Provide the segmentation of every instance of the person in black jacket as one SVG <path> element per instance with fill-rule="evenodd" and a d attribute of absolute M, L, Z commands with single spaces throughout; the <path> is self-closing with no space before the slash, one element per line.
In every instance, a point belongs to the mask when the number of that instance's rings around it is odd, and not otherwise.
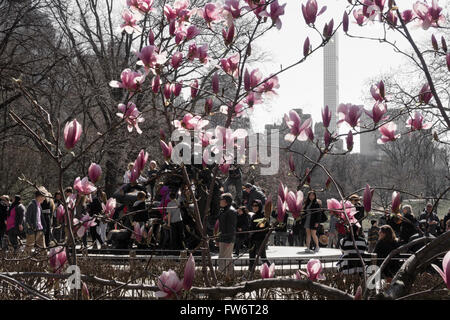
<path fill-rule="evenodd" d="M 267 231 L 260 231 L 268 228 L 268 219 L 265 219 L 264 211 L 263 210 L 263 206 L 260 200 L 254 200 L 252 204 L 252 210 L 250 230 L 260 232 L 254 232 L 250 234 L 249 253 L 250 262 L 249 265 L 249 271 L 255 263 L 255 258 L 259 251 L 263 243 L 267 233 Z M 260 255 L 262 262 L 270 265 L 266 255 L 266 248 L 264 245 L 261 251 L 261 255 Z"/>
<path fill-rule="evenodd" d="M 447 222 L 450 221 L 450 209 L 449 209 L 447 214 L 444 216 L 443 220 L 444 228 L 443 232 L 447 232 L 446 231 Z"/>
<path fill-rule="evenodd" d="M 94 216 L 99 216 L 101 215 L 103 211 L 102 204 L 106 204 L 106 195 L 99 187 L 98 189 L 95 196 L 93 197 L 92 202 L 88 204 L 88 210 L 89 216 L 93 217 Z M 94 226 L 90 227 L 89 232 L 91 236 L 93 245 L 95 244 L 95 240 L 99 242 L 100 246 L 104 247 L 104 243 L 101 237 L 97 231 L 97 226 L 99 224 L 99 220 L 95 218 L 97 225 Z"/>
<path fill-rule="evenodd" d="M 321 207 L 317 200 L 315 191 L 309 191 L 308 196 L 303 209 L 305 214 L 303 218 L 304 220 L 304 225 L 306 232 L 306 247 L 305 252 L 310 253 L 312 252 L 310 248 L 311 236 L 315 244 L 315 252 L 319 252 L 319 243 L 318 238 L 316 233 L 319 225 L 319 220 L 321 212 Z"/>
<path fill-rule="evenodd" d="M 250 216 L 249 216 L 247 208 L 244 206 L 242 206 L 238 208 L 237 213 L 237 232 L 244 232 L 249 230 L 250 228 Z M 235 249 L 235 254 L 238 255 L 243 246 L 247 244 L 248 238 L 248 234 L 237 234 L 236 238 Z"/>
<path fill-rule="evenodd" d="M 9 241 L 13 247 L 16 253 L 19 247 L 19 242 L 18 238 L 24 229 L 24 218 L 26 209 L 24 205 L 21 203 L 21 199 L 20 195 L 16 195 L 14 201 L 11 205 L 8 212 L 6 228 L 8 236 Z"/>
<path fill-rule="evenodd" d="M 440 223 L 439 219 L 437 215 L 433 210 L 433 206 L 431 203 L 427 203 L 426 207 L 423 213 L 420 215 L 419 220 L 425 220 L 427 225 L 426 228 L 425 233 L 427 234 L 431 233 L 433 236 L 437 236 L 439 234 L 440 230 Z"/>
<path fill-rule="evenodd" d="M 246 206 L 249 211 L 252 211 L 252 205 L 255 199 L 256 200 L 260 200 L 263 206 L 265 205 L 266 197 L 262 191 L 255 186 L 249 183 L 248 182 L 245 186 L 245 192 L 248 194 Z"/>
<path fill-rule="evenodd" d="M 274 242 L 275 246 L 286 246 L 286 244 L 288 236 L 287 228 L 288 214 L 285 214 L 284 219 L 282 225 L 277 227 L 275 230 Z M 276 219 L 278 215 L 276 210 L 273 210 L 271 216 Z"/>
<path fill-rule="evenodd" d="M 410 205 L 406 205 L 402 207 L 403 215 L 402 221 L 400 227 L 400 235 L 399 235 L 401 243 L 407 243 L 412 235 L 414 235 L 417 231 L 417 221 L 414 216 L 412 212 L 412 208 Z"/>
<path fill-rule="evenodd" d="M 394 231 L 391 226 L 385 225 L 380 227 L 379 235 L 379 239 L 374 250 L 377 255 L 377 265 L 380 266 L 383 262 L 386 257 L 394 250 L 399 246 L 398 241 Z M 385 277 L 392 278 L 399 269 L 401 265 L 399 261 L 394 258 L 390 260 L 382 272 Z"/>
<path fill-rule="evenodd" d="M 356 194 L 354 194 L 349 197 L 349 200 L 355 208 L 357 212 L 355 215 L 355 218 L 360 222 L 364 217 L 364 207 L 361 203 L 360 201 L 361 201 L 360 197 Z"/>
<path fill-rule="evenodd" d="M 234 270 L 232 259 L 233 248 L 236 240 L 236 235 L 237 215 L 236 211 L 232 205 L 233 199 L 230 193 L 221 194 L 220 203 L 221 208 L 219 216 L 219 231 L 220 233 L 218 241 L 219 245 L 219 271 L 224 272 L 228 275 L 232 274 Z"/>

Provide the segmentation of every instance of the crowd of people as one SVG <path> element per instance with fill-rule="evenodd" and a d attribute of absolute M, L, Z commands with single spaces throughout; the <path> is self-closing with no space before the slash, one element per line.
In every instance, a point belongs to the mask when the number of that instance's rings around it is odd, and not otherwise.
<path fill-rule="evenodd" d="M 64 198 L 58 190 L 52 195 L 43 187 L 38 188 L 34 194 L 34 199 L 25 206 L 19 194 L 15 196 L 12 202 L 7 194 L 0 197 L 0 243 L 3 250 L 11 249 L 15 252 L 21 249 L 30 254 L 34 247 L 46 248 L 63 242 L 68 238 L 69 230 L 65 216 L 57 213 L 66 198 L 70 218 L 86 222 L 86 215 L 93 223 L 89 223 L 86 232 L 76 239 L 82 247 L 88 247 L 88 234 L 99 248 L 131 248 L 134 242 L 138 248 L 157 248 L 177 251 L 195 247 L 199 242 L 188 188 L 157 181 L 159 171 L 155 161 L 150 161 L 147 176 L 142 175 L 131 182 L 132 164 L 124 174 L 123 183 L 114 195 L 119 200 L 114 215 L 107 218 L 104 211 L 107 200 L 106 194 L 100 188 L 88 195 L 77 192 L 71 187 L 64 189 Z M 376 253 L 378 258 L 383 258 L 400 245 L 423 235 L 434 237 L 450 229 L 450 210 L 441 221 L 433 210 L 433 204 L 429 203 L 421 214 L 416 216 L 409 205 L 403 205 L 401 214 L 393 214 L 388 211 L 377 220 L 370 221 L 371 227 L 365 233 L 360 223 L 349 225 L 340 220 L 337 214 L 324 208 L 315 191 L 310 190 L 304 200 L 302 215 L 295 220 L 289 213 L 284 216 L 284 221 L 272 230 L 268 228 L 272 220 L 277 218 L 277 212 L 271 208 L 268 213 L 265 207 L 267 199 L 265 191 L 250 183 L 242 184 L 242 173 L 239 166 L 231 166 L 228 177 L 220 187 L 218 214 L 211 212 L 208 224 L 208 235 L 213 239 L 210 246 L 211 250 L 218 250 L 222 271 L 227 272 L 233 265 L 227 262 L 234 255 L 249 254 L 251 268 L 258 254 L 262 263 L 267 262 L 266 246 L 262 245 L 269 231 L 274 231 L 269 243 L 279 246 L 305 246 L 305 253 L 318 253 L 321 247 L 340 248 L 343 254 L 338 264 L 340 270 L 350 273 L 362 272 L 362 266 L 354 248 L 354 240 L 360 252 L 364 254 Z M 366 218 L 360 197 L 356 194 L 349 197 L 357 212 L 355 217 L 359 222 Z M 385 271 L 390 275 L 398 266 L 392 264 Z M 324 228 L 324 220 L 328 220 L 328 230 Z M 228 192 L 233 185 L 235 196 Z M 74 228 L 75 233 L 84 223 Z M 324 212 L 329 212 L 328 217 L 324 216 Z M 120 247 L 120 241 L 126 245 Z"/>

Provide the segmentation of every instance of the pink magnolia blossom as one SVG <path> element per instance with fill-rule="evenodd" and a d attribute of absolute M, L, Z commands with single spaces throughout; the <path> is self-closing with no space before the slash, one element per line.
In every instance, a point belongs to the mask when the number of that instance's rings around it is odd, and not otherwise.
<path fill-rule="evenodd" d="M 140 243 L 141 241 L 142 243 L 142 239 L 146 237 L 144 236 L 145 232 L 145 226 L 140 227 L 138 223 L 135 223 L 134 226 L 134 230 L 133 235 L 136 241 Z"/>
<path fill-rule="evenodd" d="M 433 49 L 436 51 L 439 51 L 439 48 L 437 40 L 434 34 L 432 34 L 431 40 Z"/>
<path fill-rule="evenodd" d="M 219 90 L 219 76 L 217 72 L 216 71 L 212 77 L 212 90 L 214 94 L 218 94 Z"/>
<path fill-rule="evenodd" d="M 306 24 L 311 25 L 309 24 L 314 24 L 318 15 L 317 13 L 318 11 L 318 5 L 316 0 L 307 0 L 306 5 L 302 4 L 302 11 Z"/>
<path fill-rule="evenodd" d="M 178 97 L 180 94 L 181 93 L 183 80 L 179 81 L 181 82 L 177 82 L 170 85 L 170 90 L 172 94 L 176 97 Z"/>
<path fill-rule="evenodd" d="M 98 164 L 94 163 L 92 163 L 89 168 L 88 171 L 88 175 L 90 180 L 94 183 L 96 183 L 99 179 L 102 173 L 102 169 L 101 168 Z"/>
<path fill-rule="evenodd" d="M 386 15 L 386 19 L 390 26 L 393 27 L 397 26 L 398 18 L 397 19 L 397 14 L 393 11 L 389 10 Z"/>
<path fill-rule="evenodd" d="M 392 212 L 397 213 L 399 212 L 401 201 L 400 197 L 400 193 L 395 191 L 392 194 L 392 202 L 391 204 Z"/>
<path fill-rule="evenodd" d="M 364 109 L 364 112 L 373 120 L 375 124 L 383 120 L 387 120 L 389 116 L 384 116 L 387 112 L 387 108 L 385 103 L 377 101 L 374 105 L 371 111 L 366 111 L 368 110 Z"/>
<path fill-rule="evenodd" d="M 90 214 L 86 214 L 82 216 L 81 220 L 79 220 L 76 218 L 73 219 L 73 222 L 74 226 L 78 226 L 77 234 L 79 238 L 82 238 L 87 230 L 91 227 L 92 227 L 97 225 L 93 218 L 88 215 Z"/>
<path fill-rule="evenodd" d="M 183 57 L 183 54 L 180 52 L 176 52 L 172 57 L 170 62 L 172 67 L 175 69 L 177 69 L 180 65 L 182 61 Z"/>
<path fill-rule="evenodd" d="M 299 272 L 306 276 L 309 280 L 314 281 L 321 280 L 325 280 L 325 277 L 321 274 L 322 270 L 322 265 L 319 259 L 310 259 L 307 264 L 306 268 L 307 272 L 301 271 Z"/>
<path fill-rule="evenodd" d="M 327 207 L 330 212 L 337 214 L 338 217 L 342 220 L 347 222 L 351 224 L 354 224 L 358 222 L 356 218 L 355 219 L 355 215 L 357 212 L 355 206 L 353 206 L 351 202 L 347 201 L 341 202 L 333 198 L 327 200 Z"/>
<path fill-rule="evenodd" d="M 289 161 L 289 167 L 292 172 L 295 172 L 295 165 L 294 161 L 293 154 L 290 154 Z"/>
<path fill-rule="evenodd" d="M 121 82 L 113 80 L 114 81 L 110 81 L 109 85 L 114 88 L 122 88 L 126 89 L 131 92 L 134 92 L 140 90 L 141 86 L 145 79 L 145 75 L 140 74 L 142 73 L 132 71 L 132 70 L 127 68 L 122 71 L 121 76 Z"/>
<path fill-rule="evenodd" d="M 201 119 L 201 117 L 197 115 L 198 116 L 194 116 L 190 113 L 186 113 L 181 121 L 175 120 L 173 121 L 173 125 L 177 128 L 184 128 L 188 130 L 200 130 L 210 123 L 209 122 L 208 120 Z"/>
<path fill-rule="evenodd" d="M 207 98 L 205 101 L 205 105 L 204 107 L 206 116 L 207 115 L 209 115 L 212 111 L 213 106 L 213 102 L 212 98 Z"/>
<path fill-rule="evenodd" d="M 144 169 L 148 159 L 149 154 L 142 149 L 139 154 L 136 160 L 137 168 L 140 172 L 141 171 Z"/>
<path fill-rule="evenodd" d="M 191 61 L 195 60 L 194 59 L 199 57 L 198 49 L 196 44 L 194 43 L 190 45 L 189 45 L 187 58 Z"/>
<path fill-rule="evenodd" d="M 363 107 L 358 105 L 346 104 L 340 104 L 338 107 L 337 111 L 339 114 L 340 121 L 339 119 L 338 123 L 347 122 L 350 126 L 354 128 L 358 125 L 359 119 L 363 111 Z"/>
<path fill-rule="evenodd" d="M 163 93 L 164 97 L 168 100 L 170 100 L 172 94 L 171 85 L 170 83 L 166 83 L 164 87 Z"/>
<path fill-rule="evenodd" d="M 247 10 L 251 11 L 255 14 L 258 19 L 260 18 L 260 13 L 266 10 L 267 5 L 265 0 L 244 0 L 248 5 L 249 6 L 245 7 Z"/>
<path fill-rule="evenodd" d="M 272 22 L 276 27 L 277 29 L 281 29 L 282 25 L 282 23 L 280 17 L 280 16 L 285 14 L 284 9 L 286 5 L 287 4 L 284 4 L 280 6 L 277 0 L 271 2 L 270 7 L 270 15 L 267 11 L 263 11 L 258 15 L 261 17 L 270 17 L 272 21 Z"/>
<path fill-rule="evenodd" d="M 385 82 L 381 81 L 380 82 L 374 85 L 372 85 L 370 90 L 371 92 L 372 97 L 377 101 L 381 102 L 381 101 L 385 100 L 385 90 L 384 83 Z"/>
<path fill-rule="evenodd" d="M 222 18 L 222 8 L 219 8 L 216 4 L 212 3 L 208 3 L 204 6 L 203 13 L 203 17 L 208 25 L 212 22 L 216 22 L 221 20 Z"/>
<path fill-rule="evenodd" d="M 121 31 L 125 31 L 126 33 L 131 34 L 136 31 L 137 33 L 141 33 L 141 29 L 137 24 L 137 23 L 140 19 L 137 15 L 133 15 L 133 13 L 127 9 L 125 9 L 122 14 L 122 17 L 124 21 L 124 23 L 120 25 L 120 27 Z"/>
<path fill-rule="evenodd" d="M 330 39 L 333 33 L 334 27 L 334 19 L 331 19 L 330 22 L 325 24 L 323 31 L 323 35 L 325 39 Z"/>
<path fill-rule="evenodd" d="M 236 143 L 236 139 L 244 139 L 247 135 L 247 131 L 243 129 L 234 130 L 220 126 L 217 126 L 214 130 L 214 138 L 210 140 L 210 144 L 214 146 L 210 150 L 216 154 L 223 154 L 223 158 L 229 163 L 229 161 L 233 160 L 234 151 L 235 150 L 231 148 L 237 147 L 238 153 L 241 147 L 240 144 Z M 205 149 L 204 156 L 205 161 L 209 164 L 208 157 L 209 149 Z"/>
<path fill-rule="evenodd" d="M 447 44 L 445 40 L 444 36 L 441 37 L 441 42 L 442 48 L 445 53 L 447 53 L 448 49 Z M 449 63 L 449 62 L 448 58 L 449 60 L 448 56 L 449 57 L 447 54 L 447 63 Z"/>
<path fill-rule="evenodd" d="M 424 117 L 419 112 L 415 112 L 414 117 L 407 120 L 407 125 L 405 126 L 411 128 L 411 131 L 419 130 L 423 130 L 430 129 L 431 127 L 431 123 L 423 123 Z"/>
<path fill-rule="evenodd" d="M 241 14 L 241 9 L 239 5 L 239 0 L 226 0 L 224 5 L 223 8 L 224 14 L 228 13 L 229 14 L 230 14 L 233 19 L 239 18 Z"/>
<path fill-rule="evenodd" d="M 328 128 L 330 124 L 332 116 L 331 109 L 330 111 L 328 105 L 326 105 L 322 110 L 322 116 L 323 126 L 326 128 Z"/>
<path fill-rule="evenodd" d="M 160 91 L 161 84 L 160 80 L 160 76 L 159 75 L 155 75 L 157 76 L 153 77 L 152 82 L 152 92 L 156 94 Z"/>
<path fill-rule="evenodd" d="M 314 135 L 313 131 L 311 127 L 307 127 L 305 130 L 306 134 L 307 135 L 309 140 L 313 142 L 314 140 Z"/>
<path fill-rule="evenodd" d="M 353 134 L 351 130 L 350 130 L 347 135 L 346 140 L 347 150 L 350 151 L 353 149 L 353 145 L 354 143 L 353 138 Z"/>
<path fill-rule="evenodd" d="M 366 185 L 363 196 L 363 202 L 364 208 L 367 213 L 371 211 L 372 198 L 373 194 L 373 189 L 371 192 L 370 187 L 367 183 Z"/>
<path fill-rule="evenodd" d="M 347 12 L 345 11 L 344 11 L 342 23 L 343 27 L 343 31 L 346 33 L 348 32 L 349 26 L 349 17 Z"/>
<path fill-rule="evenodd" d="M 286 198 L 286 202 L 289 210 L 292 214 L 294 218 L 295 219 L 299 218 L 303 207 L 303 203 L 304 197 L 303 192 L 299 190 L 295 193 L 291 191 L 287 194 Z"/>
<path fill-rule="evenodd" d="M 149 45 L 149 46 L 144 47 L 140 52 L 136 53 L 137 57 L 141 60 L 137 62 L 138 65 L 142 65 L 144 66 L 147 74 L 149 70 L 153 70 L 157 65 L 161 65 L 165 63 L 167 59 L 166 55 L 165 53 L 161 54 L 158 53 L 158 48 L 153 45 Z"/>
<path fill-rule="evenodd" d="M 106 205 L 102 203 L 102 207 L 103 211 L 106 216 L 106 217 L 111 218 L 113 217 L 115 211 L 116 203 L 117 203 L 115 198 L 109 198 L 106 203 Z"/>
<path fill-rule="evenodd" d="M 261 94 L 259 93 L 253 92 L 249 92 L 243 101 L 245 103 L 249 106 L 250 109 L 252 109 L 255 104 L 259 104 L 262 103 Z"/>
<path fill-rule="evenodd" d="M 93 183 L 88 180 L 88 177 L 84 177 L 81 181 L 80 177 L 77 177 L 74 182 L 73 188 L 83 195 L 86 195 L 91 194 L 91 193 L 96 191 L 97 189 Z"/>
<path fill-rule="evenodd" d="M 246 91 L 250 91 L 253 87 L 254 88 L 261 82 L 262 76 L 261 71 L 260 73 L 259 69 L 254 69 L 250 74 L 247 69 L 246 69 L 244 73 L 244 87 Z"/>
<path fill-rule="evenodd" d="M 199 29 L 194 25 L 192 25 L 188 27 L 186 33 L 186 38 L 187 40 L 191 40 L 201 33 Z"/>
<path fill-rule="evenodd" d="M 309 118 L 302 123 L 300 118 L 296 111 L 292 110 L 289 112 L 289 116 L 285 114 L 284 119 L 287 125 L 291 132 L 285 135 L 285 140 L 292 142 L 296 139 L 303 141 L 307 141 L 308 137 L 306 130 L 306 128 L 311 127 L 312 120 Z"/>
<path fill-rule="evenodd" d="M 324 143 L 327 149 L 331 142 L 331 135 L 329 131 L 327 130 L 329 129 L 325 130 L 324 135 Z"/>
<path fill-rule="evenodd" d="M 437 266 L 434 264 L 432 264 L 432 267 L 437 271 L 444 281 L 444 282 L 449 290 L 450 288 L 450 251 L 448 251 L 444 257 L 443 260 L 442 266 L 442 270 Z"/>
<path fill-rule="evenodd" d="M 267 263 L 265 263 L 261 266 L 260 270 L 261 278 L 263 279 L 274 278 L 275 274 L 275 263 L 271 263 L 270 268 Z"/>
<path fill-rule="evenodd" d="M 209 58 L 208 55 L 208 44 L 204 44 L 203 46 L 199 47 L 197 51 L 198 55 L 198 58 L 201 63 L 205 64 L 207 63 Z"/>
<path fill-rule="evenodd" d="M 56 216 L 58 223 L 63 223 L 64 221 L 65 208 L 64 207 L 61 203 L 57 208 L 56 212 Z"/>
<path fill-rule="evenodd" d="M 363 13 L 363 9 L 353 10 L 353 15 L 355 19 L 357 24 L 361 26 L 363 25 L 366 20 L 366 18 Z"/>
<path fill-rule="evenodd" d="M 76 144 L 79 140 L 81 136 L 82 132 L 82 128 L 81 124 L 78 123 L 76 119 L 73 119 L 75 120 L 66 123 L 64 130 L 64 137 L 65 145 L 68 150 L 73 149 Z"/>
<path fill-rule="evenodd" d="M 193 99 L 197 96 L 199 87 L 199 84 L 197 79 L 194 79 L 193 81 L 193 85 L 192 83 L 190 87 L 191 93 L 191 98 Z"/>
<path fill-rule="evenodd" d="M 58 247 L 54 247 L 49 250 L 49 255 L 48 253 L 49 259 L 49 263 L 52 270 L 57 273 L 61 273 L 62 270 L 61 270 L 64 265 L 67 261 L 67 256 L 65 247 L 59 246 Z"/>
<path fill-rule="evenodd" d="M 304 42 L 303 49 L 303 54 L 305 57 L 309 54 L 311 49 L 310 46 L 310 41 L 309 37 L 307 37 Z"/>
<path fill-rule="evenodd" d="M 128 132 L 132 132 L 133 128 L 135 128 L 137 133 L 141 135 L 142 131 L 139 126 L 139 123 L 144 122 L 145 120 L 141 115 L 141 114 L 134 103 L 130 102 L 129 101 L 126 107 L 123 103 L 118 105 L 119 113 L 116 113 L 117 116 L 125 120 L 128 125 Z"/>
<path fill-rule="evenodd" d="M 169 269 L 168 271 L 164 271 L 158 279 L 158 283 L 157 284 L 160 291 L 155 292 L 156 297 L 161 298 L 170 298 L 173 296 L 179 294 L 183 287 L 183 282 L 179 279 L 177 275 L 173 270 Z"/>
<path fill-rule="evenodd" d="M 170 159 L 171 157 L 172 152 L 173 148 L 171 142 L 167 145 L 164 141 L 160 140 L 160 145 L 162 149 L 164 157 L 167 159 Z"/>
<path fill-rule="evenodd" d="M 224 41 L 225 45 L 228 46 L 232 43 L 234 38 L 235 32 L 235 28 L 233 22 L 228 29 L 229 30 L 224 29 L 222 30 L 222 34 Z"/>
<path fill-rule="evenodd" d="M 133 9 L 135 9 L 143 13 L 148 13 L 154 10 L 154 8 L 152 7 L 154 0 L 127 0 L 127 5 L 131 7 Z"/>
<path fill-rule="evenodd" d="M 450 51 L 446 56 L 446 62 L 448 70 L 450 71 Z"/>
<path fill-rule="evenodd" d="M 405 24 L 409 23 L 414 17 L 414 14 L 412 10 L 406 10 L 402 12 L 402 19 L 403 19 Z"/>
<path fill-rule="evenodd" d="M 137 181 L 137 180 L 140 176 L 141 172 L 139 171 L 135 161 L 133 168 L 131 169 L 130 176 L 130 182 L 133 183 Z"/>
<path fill-rule="evenodd" d="M 432 98 L 433 96 L 430 87 L 428 83 L 426 83 L 421 89 L 419 93 L 419 102 L 420 102 L 424 104 L 428 104 Z"/>
<path fill-rule="evenodd" d="M 432 0 L 431 8 L 427 3 L 420 2 L 418 1 L 413 5 L 413 9 L 417 16 L 421 21 L 421 25 L 424 30 L 427 30 L 430 26 L 437 27 L 445 21 L 445 18 L 443 14 L 441 14 L 442 8 L 438 6 L 438 0 Z"/>
<path fill-rule="evenodd" d="M 267 78 L 266 78 L 260 86 L 258 86 L 258 92 L 263 93 L 276 95 L 276 93 L 274 90 L 274 89 L 278 89 L 280 87 L 278 77 L 276 76 L 271 76 Z"/>
<path fill-rule="evenodd" d="M 155 39 L 154 32 L 153 34 L 152 30 L 149 30 L 148 37 L 148 41 L 150 45 L 154 45 Z"/>
<path fill-rule="evenodd" d="M 288 189 L 280 180 L 278 188 L 278 196 L 280 197 L 282 201 L 286 201 L 288 193 Z"/>
<path fill-rule="evenodd" d="M 238 70 L 240 58 L 239 53 L 236 53 L 236 54 L 228 58 L 220 60 L 220 64 L 225 73 L 226 73 L 235 77 L 238 77 L 238 74 L 239 70 Z"/>
<path fill-rule="evenodd" d="M 397 125 L 392 122 L 388 122 L 390 123 L 385 124 L 379 128 L 379 130 L 382 135 L 383 136 L 379 139 L 377 141 L 378 144 L 384 144 L 390 141 L 394 141 L 400 137 L 400 134 L 395 134 L 396 128 L 397 130 Z"/>
<path fill-rule="evenodd" d="M 192 253 L 191 253 L 186 263 L 184 273 L 183 284 L 183 288 L 187 291 L 191 289 L 195 275 L 195 261 L 193 256 Z"/>
<path fill-rule="evenodd" d="M 284 200 L 283 201 L 279 195 L 277 198 L 277 221 L 281 223 L 284 221 L 284 218 L 286 214 L 286 203 Z"/>

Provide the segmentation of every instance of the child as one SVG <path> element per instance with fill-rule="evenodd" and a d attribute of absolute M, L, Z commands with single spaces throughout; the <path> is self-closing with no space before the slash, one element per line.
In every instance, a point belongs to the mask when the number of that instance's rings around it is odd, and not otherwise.
<path fill-rule="evenodd" d="M 372 253 L 375 248 L 378 238 L 379 226 L 378 228 L 377 221 L 375 220 L 371 220 L 371 227 L 368 232 L 368 239 L 369 247 L 368 249 L 369 253 Z"/>

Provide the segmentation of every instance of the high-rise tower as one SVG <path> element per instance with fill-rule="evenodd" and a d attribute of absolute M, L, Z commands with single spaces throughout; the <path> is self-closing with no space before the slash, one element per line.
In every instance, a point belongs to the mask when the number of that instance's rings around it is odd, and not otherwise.
<path fill-rule="evenodd" d="M 324 47 L 323 57 L 324 77 L 324 102 L 323 107 L 327 104 L 332 114 L 332 120 L 330 124 L 329 130 L 332 132 L 336 130 L 337 115 L 336 111 L 339 103 L 339 60 L 338 49 L 339 51 L 338 33 L 336 32 L 335 34 Z"/>

